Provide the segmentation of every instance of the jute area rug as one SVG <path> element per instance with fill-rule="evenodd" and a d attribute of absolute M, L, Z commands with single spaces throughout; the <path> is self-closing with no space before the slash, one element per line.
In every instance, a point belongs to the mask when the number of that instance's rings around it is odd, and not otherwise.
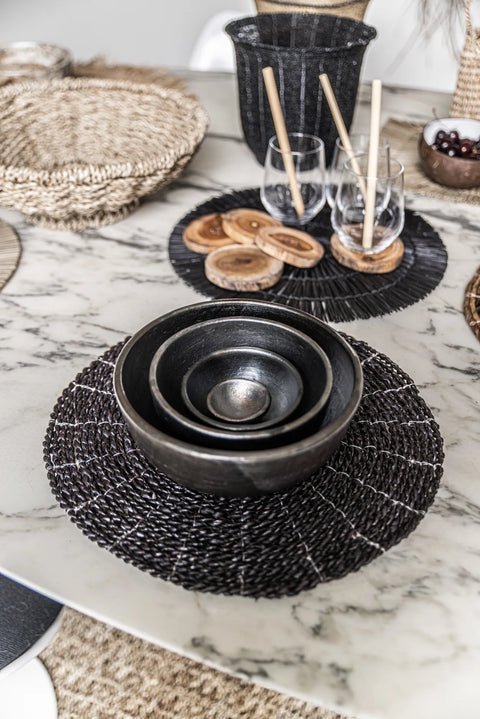
<path fill-rule="evenodd" d="M 53 641 L 40 656 L 51 676 L 57 696 L 59 719 L 306 719 L 345 719 L 336 714 L 275 692 L 260 688 L 251 683 L 229 676 L 177 655 L 71 610 L 67 609 L 60 629 Z"/>

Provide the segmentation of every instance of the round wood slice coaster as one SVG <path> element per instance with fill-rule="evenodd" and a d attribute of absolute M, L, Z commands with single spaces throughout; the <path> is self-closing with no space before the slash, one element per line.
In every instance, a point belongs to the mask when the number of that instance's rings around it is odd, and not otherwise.
<path fill-rule="evenodd" d="M 307 233 L 293 228 L 271 226 L 269 227 L 262 227 L 255 238 L 255 244 L 259 246 L 262 250 L 270 255 L 279 259 L 288 264 L 302 268 L 306 268 L 313 267 L 324 256 L 324 249 L 320 243 Z"/>
<path fill-rule="evenodd" d="M 183 240 L 188 249 L 199 254 L 207 254 L 221 247 L 232 244 L 232 238 L 225 233 L 222 223 L 222 215 L 219 213 L 211 213 L 191 221 L 183 231 Z"/>
<path fill-rule="evenodd" d="M 396 269 L 400 264 L 402 260 L 404 252 L 404 245 L 401 239 L 397 238 L 389 247 L 378 253 L 371 255 L 365 255 L 351 250 L 345 247 L 339 239 L 337 234 L 333 233 L 330 239 L 330 247 L 333 257 L 341 264 L 349 268 L 363 273 L 382 274 L 388 273 Z"/>
<path fill-rule="evenodd" d="M 267 226 L 282 226 L 281 222 L 273 218 L 265 212 L 259 210 L 246 208 L 238 208 L 230 211 L 222 215 L 223 229 L 234 241 L 243 244 L 253 244 L 256 235 L 261 228 Z"/>
<path fill-rule="evenodd" d="M 210 282 L 224 289 L 245 292 L 255 291 L 271 287 L 279 280 L 283 272 L 284 266 L 283 262 L 266 254 L 256 246 L 246 245 L 230 245 L 230 246 L 216 250 L 208 255 L 205 261 L 205 275 Z"/>

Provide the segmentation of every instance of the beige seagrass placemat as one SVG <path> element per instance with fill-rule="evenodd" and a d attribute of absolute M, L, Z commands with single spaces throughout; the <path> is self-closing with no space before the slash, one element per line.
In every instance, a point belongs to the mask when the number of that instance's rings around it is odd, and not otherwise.
<path fill-rule="evenodd" d="M 389 119 L 382 129 L 382 134 L 389 140 L 391 148 L 391 154 L 401 161 L 405 168 L 405 191 L 417 194 L 449 201 L 480 205 L 480 188 L 468 189 L 456 189 L 444 187 L 428 179 L 421 168 L 417 148 L 418 138 L 425 124 Z"/>
<path fill-rule="evenodd" d="M 71 610 L 67 609 L 60 629 L 53 641 L 40 656 L 52 678 L 58 702 L 58 719 L 343 719 L 339 715 L 227 675 L 165 650 Z"/>
<path fill-rule="evenodd" d="M 21 245 L 18 236 L 11 226 L 0 220 L 0 290 L 4 287 L 15 271 L 19 262 L 21 254 Z"/>

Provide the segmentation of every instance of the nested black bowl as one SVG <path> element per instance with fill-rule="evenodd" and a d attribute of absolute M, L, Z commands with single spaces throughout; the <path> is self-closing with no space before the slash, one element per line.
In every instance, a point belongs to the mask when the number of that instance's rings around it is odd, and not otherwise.
<path fill-rule="evenodd" d="M 232 442 L 241 443 L 242 448 L 253 449 L 275 446 L 290 439 L 318 416 L 328 400 L 332 384 L 332 372 L 329 360 L 322 348 L 304 333 L 282 323 L 259 317 L 240 316 L 220 318 L 198 323 L 177 332 L 159 347 L 150 366 L 149 382 L 155 407 L 163 426 L 168 428 L 179 438 L 213 448 L 230 448 Z M 190 398 L 202 414 L 206 410 L 209 391 L 220 382 L 241 377 L 255 381 L 267 389 L 271 402 L 262 417 L 267 426 L 248 426 L 241 430 L 205 423 L 189 410 L 189 404 L 185 402 L 185 394 L 190 393 Z M 219 357 L 189 373 L 196 361 L 232 348 L 246 350 L 243 367 L 228 361 L 228 356 Z M 283 366 L 283 373 L 278 373 L 282 359 L 289 364 Z M 296 381 L 295 370 L 299 373 L 300 391 Z M 185 386 L 184 379 L 189 383 L 189 390 Z M 264 350 L 260 354 L 254 350 Z"/>
<path fill-rule="evenodd" d="M 136 443 L 150 461 L 173 480 L 195 490 L 227 496 L 245 496 L 272 492 L 293 486 L 309 476 L 319 468 L 336 449 L 347 430 L 361 399 L 363 384 L 362 368 L 357 355 L 344 338 L 328 325 L 309 314 L 284 305 L 240 300 L 209 301 L 181 308 L 154 320 L 140 330 L 126 343 L 117 360 L 114 372 L 114 388 L 120 410 Z M 224 317 L 240 317 L 245 315 L 253 316 L 280 322 L 305 333 L 323 348 L 331 364 L 333 376 L 332 391 L 323 416 L 306 437 L 277 447 L 261 450 L 212 449 L 181 440 L 156 426 L 158 421 L 149 387 L 149 368 L 154 355 L 159 346 L 178 330 L 208 320 Z"/>
<path fill-rule="evenodd" d="M 202 422 L 212 426 L 231 431 L 259 430 L 278 424 L 292 414 L 299 404 L 303 394 L 303 384 L 300 374 L 293 364 L 280 355 L 273 352 L 255 347 L 233 347 L 211 353 L 194 364 L 184 376 L 181 386 L 182 397 L 186 407 Z"/>

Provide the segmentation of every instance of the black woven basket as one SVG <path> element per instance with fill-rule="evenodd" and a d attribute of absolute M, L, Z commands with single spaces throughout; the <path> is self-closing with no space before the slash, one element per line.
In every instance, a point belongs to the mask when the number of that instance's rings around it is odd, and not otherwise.
<path fill-rule="evenodd" d="M 320 72 L 328 74 L 347 128 L 351 125 L 356 99 L 363 56 L 367 46 L 376 35 L 375 28 L 349 18 L 318 14 L 274 13 L 242 18 L 227 24 L 226 31 L 233 41 L 236 55 L 239 99 L 242 124 L 246 142 L 260 163 L 264 163 L 269 138 L 276 134 L 263 81 L 262 68 L 272 66 L 288 131 L 309 133 L 321 137 L 325 143 L 327 164 L 331 158 L 337 133 L 327 102 L 323 95 L 319 79 Z"/>

